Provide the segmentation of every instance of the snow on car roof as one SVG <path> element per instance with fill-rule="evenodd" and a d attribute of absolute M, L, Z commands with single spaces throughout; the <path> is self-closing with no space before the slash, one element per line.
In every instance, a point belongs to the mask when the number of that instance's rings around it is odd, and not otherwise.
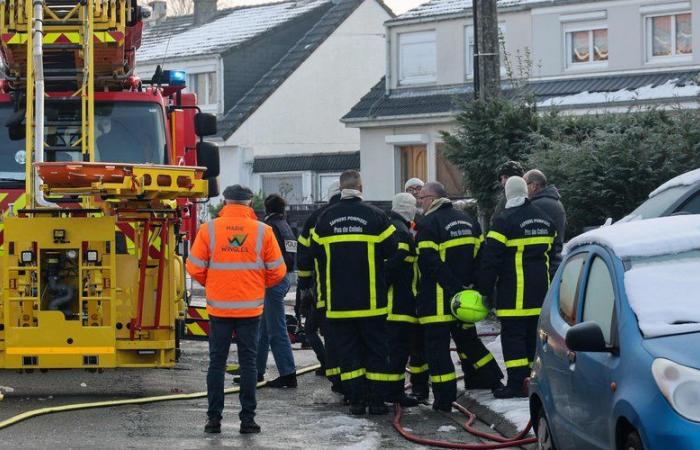
<path fill-rule="evenodd" d="M 700 248 L 700 215 L 686 215 L 684 216 L 674 216 L 616 224 L 599 228 L 580 235 L 568 242 L 566 246 L 567 253 L 579 246 L 587 244 L 597 244 L 609 247 L 619 258 L 654 256 L 680 253 Z"/>
<path fill-rule="evenodd" d="M 689 186 L 694 184 L 700 182 L 700 168 L 687 172 L 672 179 L 666 182 L 660 186 L 655 190 L 649 194 L 649 199 L 657 195 L 662 192 L 675 187 L 682 186 Z"/>

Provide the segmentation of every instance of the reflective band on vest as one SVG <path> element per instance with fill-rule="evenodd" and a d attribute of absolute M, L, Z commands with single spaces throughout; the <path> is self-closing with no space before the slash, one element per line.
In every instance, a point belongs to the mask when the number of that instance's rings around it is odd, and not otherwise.
<path fill-rule="evenodd" d="M 397 374 L 374 373 L 370 372 L 366 372 L 366 379 L 373 381 L 383 381 L 387 382 L 396 381 L 400 381 L 405 379 L 405 373 Z"/>
<path fill-rule="evenodd" d="M 362 377 L 364 376 L 366 372 L 364 368 L 360 369 L 359 369 L 349 372 L 341 373 L 340 378 L 341 376 L 341 381 L 347 381 L 356 378 Z"/>
<path fill-rule="evenodd" d="M 509 368 L 529 367 L 530 361 L 526 358 L 520 358 L 522 359 L 510 360 L 506 360 L 505 363 L 506 368 L 511 369 Z"/>
<path fill-rule="evenodd" d="M 211 307 L 224 310 L 245 309 L 255 309 L 260 307 L 264 305 L 264 299 L 257 300 L 243 301 L 234 300 L 228 301 L 215 300 L 207 299 L 207 304 Z"/>
<path fill-rule="evenodd" d="M 205 261 L 203 261 L 189 254 L 188 259 L 189 261 L 196 266 L 202 268 L 208 268 L 209 266 L 209 262 Z"/>

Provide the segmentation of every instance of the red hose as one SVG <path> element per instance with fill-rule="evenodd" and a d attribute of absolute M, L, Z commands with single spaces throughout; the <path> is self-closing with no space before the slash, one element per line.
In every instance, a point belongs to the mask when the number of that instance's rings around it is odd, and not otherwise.
<path fill-rule="evenodd" d="M 448 441 L 437 440 L 422 438 L 407 432 L 401 424 L 402 410 L 400 405 L 396 404 L 393 425 L 399 434 L 409 441 L 422 445 L 452 449 L 482 450 L 500 449 L 529 444 L 537 442 L 537 438 L 532 438 L 512 440 L 506 440 L 495 443 L 460 443 Z M 467 411 L 470 419 L 465 424 L 465 429 L 472 433 L 466 426 L 472 424 L 476 417 L 474 414 Z M 498 439 L 506 439 L 500 437 Z"/>
<path fill-rule="evenodd" d="M 532 423 L 528 422 L 527 426 L 519 434 L 512 438 L 508 438 L 493 434 L 486 433 L 478 430 L 472 427 L 473 422 L 476 420 L 477 416 L 461 405 L 455 402 L 453 406 L 469 418 L 463 425 L 463 428 L 469 433 L 478 437 L 502 443 L 508 443 L 512 445 L 523 445 L 537 442 L 537 438 L 526 438 L 527 435 L 532 428 Z M 520 442 L 522 441 L 528 441 L 526 442 Z"/>

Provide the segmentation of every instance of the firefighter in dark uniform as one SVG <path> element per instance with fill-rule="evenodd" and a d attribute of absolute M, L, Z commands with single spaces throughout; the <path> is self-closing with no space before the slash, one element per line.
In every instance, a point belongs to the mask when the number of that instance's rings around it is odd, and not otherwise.
<path fill-rule="evenodd" d="M 390 384 L 386 399 L 393 403 L 399 403 L 404 407 L 417 405 L 419 400 L 426 400 L 428 396 L 428 367 L 424 359 L 422 330 L 418 324 L 415 295 L 417 291 L 418 273 L 415 245 L 410 228 L 416 213 L 416 199 L 410 193 L 399 193 L 393 198 L 390 222 L 396 229 L 397 253 L 386 262 L 386 273 L 388 288 L 388 306 L 387 329 L 389 348 L 389 372 L 398 379 Z M 406 366 L 410 357 L 409 369 L 414 398 L 407 397 L 404 388 Z"/>
<path fill-rule="evenodd" d="M 306 319 L 304 330 L 308 340 L 322 366 L 317 373 L 325 375 L 331 383 L 333 391 L 342 393 L 340 378 L 340 369 L 337 358 L 337 354 L 329 337 L 326 328 L 325 279 L 324 273 L 325 267 L 320 267 L 311 252 L 311 235 L 315 228 L 318 218 L 328 207 L 333 205 L 340 200 L 339 182 L 334 182 L 328 189 L 329 202 L 315 211 L 308 217 L 298 238 L 297 261 L 298 288 L 301 302 L 300 308 Z M 325 346 L 318 334 L 319 329 L 325 340 Z"/>
<path fill-rule="evenodd" d="M 504 211 L 496 217 L 487 237 L 480 268 L 478 285 L 482 295 L 491 296 L 496 285 L 496 313 L 501 321 L 501 340 L 508 377 L 507 385 L 495 391 L 494 396 L 498 398 L 527 397 L 523 384 L 532 364 L 535 352 L 537 323 L 549 284 L 549 263 L 556 252 L 554 244 L 556 229 L 551 219 L 541 210 L 529 202 L 526 182 L 522 178 L 516 176 L 508 179 L 505 187 L 506 203 Z"/>
<path fill-rule="evenodd" d="M 502 373 L 493 356 L 478 338 L 475 325 L 458 323 L 451 314 L 449 302 L 454 295 L 475 283 L 476 260 L 482 240 L 482 234 L 478 222 L 471 217 L 454 209 L 442 184 L 431 181 L 424 186 L 419 197 L 426 215 L 417 223 L 418 262 L 421 276 L 419 285 L 418 306 L 419 323 L 423 326 L 425 338 L 425 349 L 435 400 L 433 406 L 435 410 L 449 411 L 456 398 L 456 375 L 450 352 L 450 336 L 454 340 L 459 353 L 467 389 L 493 389 L 501 387 Z"/>
<path fill-rule="evenodd" d="M 336 204 L 326 209 L 319 217 L 312 235 L 311 248 L 320 265 L 324 267 L 327 328 L 332 341 L 342 351 L 338 354 L 344 393 L 350 397 L 350 413 L 354 415 L 365 414 L 368 402 L 370 414 L 386 414 L 388 409 L 384 402 L 387 382 L 395 381 L 395 377 L 388 373 L 388 350 L 386 338 L 387 288 L 385 279 L 384 262 L 396 253 L 395 229 L 382 211 L 363 202 L 361 196 L 362 184 L 359 172 L 349 169 L 340 176 L 341 200 Z"/>

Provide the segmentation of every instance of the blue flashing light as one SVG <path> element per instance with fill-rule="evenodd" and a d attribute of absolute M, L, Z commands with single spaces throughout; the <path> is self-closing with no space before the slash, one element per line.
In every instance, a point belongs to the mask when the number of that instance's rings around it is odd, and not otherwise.
<path fill-rule="evenodd" d="M 181 70 L 168 70 L 163 72 L 163 79 L 167 80 L 167 84 L 171 86 L 186 86 L 187 76 L 186 72 Z"/>

